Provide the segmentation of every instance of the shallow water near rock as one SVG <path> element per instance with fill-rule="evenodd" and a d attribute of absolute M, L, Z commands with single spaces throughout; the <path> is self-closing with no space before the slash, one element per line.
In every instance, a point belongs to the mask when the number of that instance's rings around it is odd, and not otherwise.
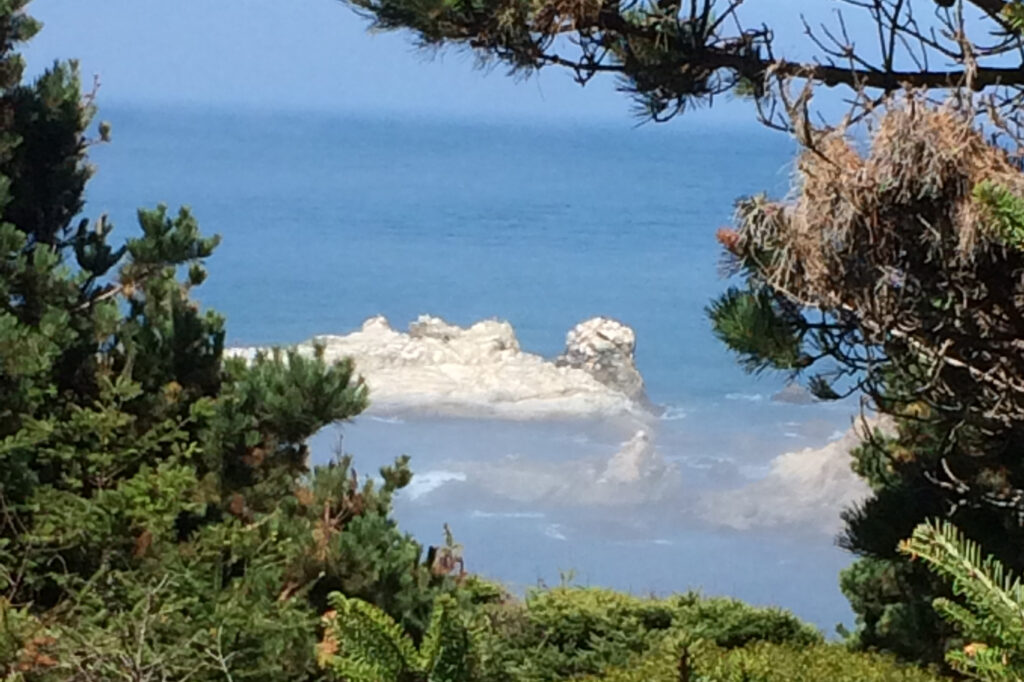
<path fill-rule="evenodd" d="M 735 477 L 709 474 L 701 460 L 678 454 L 667 458 L 678 473 L 676 478 L 603 486 L 598 481 L 610 458 L 623 449 L 623 428 L 603 422 L 559 421 L 510 422 L 469 419 L 364 418 L 318 435 L 312 443 L 314 462 L 325 462 L 341 451 L 356 453 L 354 464 L 361 475 L 371 475 L 401 453 L 413 453 L 414 482 L 395 501 L 401 525 L 427 544 L 441 544 L 445 522 L 466 549 L 467 568 L 504 581 L 520 592 L 532 586 L 557 584 L 568 574 L 576 584 L 609 586 L 642 594 L 662 594 L 689 589 L 738 597 L 755 603 L 786 606 L 830 633 L 839 621 L 850 622 L 849 610 L 837 587 L 837 573 L 849 560 L 848 554 L 834 546 L 828 534 L 801 524 L 742 532 L 725 527 L 701 508 L 700 501 L 714 490 L 737 490 Z"/>

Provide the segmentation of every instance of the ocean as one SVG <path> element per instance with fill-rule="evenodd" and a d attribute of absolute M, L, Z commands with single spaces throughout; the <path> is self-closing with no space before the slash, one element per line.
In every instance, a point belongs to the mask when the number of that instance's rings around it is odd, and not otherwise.
<path fill-rule="evenodd" d="M 445 522 L 465 547 L 466 567 L 521 589 L 565 580 L 656 594 L 692 589 L 786 607 L 829 631 L 852 618 L 838 587 L 838 571 L 852 559 L 834 545 L 839 508 L 798 499 L 817 483 L 793 479 L 792 515 L 764 493 L 783 453 L 824 446 L 848 429 L 856 406 L 793 403 L 776 399 L 786 377 L 746 375 L 712 334 L 704 308 L 725 287 L 715 229 L 730 222 L 735 199 L 762 191 L 778 195 L 787 191 L 794 146 L 786 137 L 756 127 L 690 126 L 684 119 L 668 125 L 522 123 L 189 109 L 110 107 L 100 113 L 113 124 L 113 142 L 91 150 L 98 173 L 89 188 L 87 214 L 108 213 L 123 237 L 132 234 L 135 208 L 162 203 L 191 206 L 205 232 L 224 236 L 197 298 L 226 315 L 231 345 L 290 344 L 321 334 L 354 331 L 366 318 L 383 313 L 399 329 L 424 312 L 463 326 L 492 316 L 510 321 L 524 349 L 546 356 L 558 355 L 571 326 L 597 314 L 617 318 L 637 331 L 637 362 L 652 401 L 665 409 L 652 437 L 675 477 L 670 493 L 653 500 L 577 495 L 588 472 L 613 453 L 630 434 L 600 421 L 533 422 L 364 415 L 314 438 L 314 460 L 325 461 L 340 447 L 353 454 L 357 470 L 370 474 L 399 454 L 410 454 L 416 479 L 395 503 L 399 524 L 427 544 L 441 542 Z"/>

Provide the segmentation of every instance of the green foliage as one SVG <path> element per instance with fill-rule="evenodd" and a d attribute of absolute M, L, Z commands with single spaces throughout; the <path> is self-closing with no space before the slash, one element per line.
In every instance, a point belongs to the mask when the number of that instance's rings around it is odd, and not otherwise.
<path fill-rule="evenodd" d="M 419 648 L 394 620 L 381 610 L 362 600 L 347 598 L 338 592 L 328 596 L 334 611 L 325 616 L 326 630 L 320 645 L 320 664 L 337 678 L 349 682 L 402 682 L 408 680 L 421 680 L 425 682 L 465 682 L 470 676 L 470 638 L 454 599 L 447 595 L 438 598 L 434 605 L 432 616 Z"/>
<path fill-rule="evenodd" d="M 731 287 L 709 306 L 707 311 L 717 337 L 739 356 L 739 361 L 747 371 L 756 373 L 767 369 L 792 370 L 804 365 L 801 352 L 801 342 L 796 329 L 778 314 L 775 302 L 766 290 L 747 291 Z"/>
<path fill-rule="evenodd" d="M 1007 188 L 988 181 L 983 181 L 974 188 L 974 197 L 986 207 L 994 230 L 999 238 L 1011 247 L 1018 249 L 1024 249 L 1024 200 L 1017 196 Z"/>
<path fill-rule="evenodd" d="M 935 610 L 958 629 L 969 643 L 965 647 L 948 651 L 947 660 L 957 670 L 979 680 L 996 681 L 1024 679 L 1024 583 L 1009 571 L 993 556 L 983 556 L 980 545 L 968 539 L 954 526 L 947 522 L 922 524 L 916 527 L 912 536 L 901 544 L 900 551 L 914 559 L 921 559 L 936 573 L 951 582 L 956 599 L 940 598 L 934 601 Z"/>
<path fill-rule="evenodd" d="M 946 517 L 978 539 L 1011 567 L 1020 571 L 1019 545 L 1024 541 L 1024 531 L 1013 516 L 998 506 L 982 503 L 982 490 L 1006 490 L 1012 481 L 1024 475 L 1022 464 L 1012 448 L 981 456 L 974 448 L 972 430 L 960 427 L 957 448 L 950 448 L 950 423 L 935 419 L 931 411 L 923 405 L 910 406 L 887 434 L 876 432 L 853 453 L 853 469 L 871 485 L 874 495 L 843 513 L 845 528 L 839 543 L 862 557 L 841 573 L 841 586 L 859 620 L 851 643 L 863 648 L 888 650 L 912 660 L 941 664 L 947 650 L 963 646 L 962 636 L 932 609 L 933 600 L 952 596 L 950 586 L 919 562 L 910 562 L 896 548 L 925 518 Z M 956 474 L 978 486 L 962 503 L 956 504 L 955 491 L 932 482 L 945 474 L 944 467 L 955 467 Z"/>
<path fill-rule="evenodd" d="M 754 641 L 788 642 L 798 646 L 822 642 L 821 633 L 779 609 L 756 608 L 731 599 L 701 597 L 693 592 L 662 599 L 646 599 L 602 589 L 561 587 L 530 592 L 525 602 L 506 601 L 481 607 L 477 611 L 484 626 L 474 630 L 482 680 L 558 680 L 580 675 L 594 675 L 613 667 L 626 666 L 638 656 L 654 649 L 667 637 L 685 636 L 703 639 L 725 647 L 738 647 Z"/>
<path fill-rule="evenodd" d="M 466 599 L 459 610 L 450 596 L 439 600 L 426 635 L 418 648 L 400 626 L 378 609 L 357 600 L 333 594 L 320 648 L 321 663 L 341 679 L 373 681 L 447 679 L 486 682 L 527 680 L 537 682 L 571 679 L 728 681 L 735 680 L 822 680 L 826 671 L 844 673 L 837 680 L 905 680 L 909 682 L 937 679 L 878 657 L 852 654 L 837 646 L 824 644 L 820 632 L 778 609 L 756 608 L 731 599 L 703 598 L 693 592 L 664 599 L 641 598 L 602 589 L 564 587 L 532 591 L 525 601 L 514 600 L 492 584 L 471 577 L 459 592 Z M 691 678 L 679 678 L 679 663 L 683 652 L 688 652 Z M 440 677 L 440 661 L 450 662 Z"/>
<path fill-rule="evenodd" d="M 405 457 L 381 471 L 382 482 L 358 480 L 347 457 L 310 471 L 306 439 L 326 425 L 355 416 L 367 405 L 366 387 L 354 380 L 352 363 L 327 364 L 321 354 L 269 353 L 250 361 L 223 359 L 224 320 L 191 300 L 219 239 L 203 236 L 189 209 L 171 213 L 164 206 L 138 212 L 139 233 L 120 244 L 112 242 L 112 224 L 78 218 L 91 169 L 85 156 L 89 145 L 109 137 L 109 125 L 88 136 L 94 111 L 91 94 L 83 96 L 74 63 L 57 63 L 32 83 L 21 84 L 21 59 L 13 50 L 37 29 L 19 0 L 0 0 L 0 389 L 0 676 L 39 680 L 300 680 L 320 677 L 315 656 L 318 619 L 332 590 L 367 600 L 382 608 L 418 637 L 425 629 L 435 597 L 454 588 L 453 578 L 424 559 L 422 547 L 398 529 L 390 516 L 392 494 L 411 480 Z"/>
<path fill-rule="evenodd" d="M 341 680 L 385 682 L 392 680 L 579 680 L 626 682 L 793 682 L 848 681 L 935 682 L 941 678 L 878 655 L 854 653 L 842 646 L 824 643 L 820 633 L 782 611 L 752 607 L 733 600 L 702 598 L 695 594 L 678 595 L 664 600 L 639 598 L 607 590 L 564 587 L 534 591 L 523 603 L 504 597 L 498 602 L 490 585 L 466 586 L 485 599 L 458 612 L 450 596 L 439 600 L 425 638 L 419 648 L 396 622 L 368 603 L 332 594 L 324 637 L 320 645 L 321 663 Z M 438 661 L 451 662 L 440 675 Z"/>
<path fill-rule="evenodd" d="M 1002 15 L 1008 22 L 1010 26 L 1018 32 L 1024 30 L 1024 4 L 1018 0 L 1012 0 L 1004 5 L 1002 9 Z"/>
<path fill-rule="evenodd" d="M 848 645 L 857 650 L 888 651 L 905 659 L 933 664 L 943 662 L 946 649 L 957 644 L 958 638 L 954 629 L 946 624 L 932 609 L 932 599 L 948 593 L 948 588 L 921 565 L 907 562 L 898 557 L 886 558 L 867 556 L 855 561 L 840 573 L 840 586 L 857 618 L 857 628 L 848 635 Z"/>
<path fill-rule="evenodd" d="M 801 646 L 790 643 L 755 642 L 739 648 L 728 649 L 705 642 L 684 638 L 668 638 L 658 647 L 624 668 L 584 679 L 589 682 L 824 682 L 937 682 L 943 678 L 919 669 L 899 664 L 885 656 L 852 652 L 842 646 L 822 643 Z"/>
<path fill-rule="evenodd" d="M 871 126 L 872 144 L 859 147 L 841 130 L 804 140 L 791 196 L 774 202 L 760 195 L 740 203 L 737 229 L 718 233 L 727 256 L 746 280 L 746 291 L 729 290 L 711 309 L 717 333 L 749 369 L 773 368 L 803 376 L 810 391 L 823 400 L 859 393 L 865 406 L 889 417 L 886 436 L 876 432 L 852 455 L 852 468 L 872 486 L 872 496 L 845 512 L 841 544 L 860 558 L 842 574 L 841 585 L 859 620 L 849 643 L 864 649 L 889 651 L 911 660 L 942 664 L 946 650 L 960 645 L 959 635 L 930 608 L 934 598 L 949 596 L 949 586 L 898 553 L 896 545 L 927 517 L 946 516 L 1015 570 L 1024 569 L 1019 503 L 1024 486 L 1024 461 L 1020 457 L 1024 421 L 1018 341 L 1024 334 L 1021 288 L 1024 258 L 1024 204 L 1018 199 L 1024 177 L 968 116 L 910 97 L 902 103 L 892 102 Z"/>

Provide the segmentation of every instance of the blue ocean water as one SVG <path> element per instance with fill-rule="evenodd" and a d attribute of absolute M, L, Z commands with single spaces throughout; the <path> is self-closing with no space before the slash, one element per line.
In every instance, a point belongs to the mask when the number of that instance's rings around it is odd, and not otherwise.
<path fill-rule="evenodd" d="M 737 197 L 763 191 L 785 192 L 794 148 L 788 138 L 754 127 L 596 125 L 588 127 L 186 109 L 112 108 L 102 112 L 114 125 L 114 142 L 91 153 L 99 172 L 89 189 L 89 214 L 109 213 L 123 236 L 131 233 L 136 206 L 190 204 L 206 232 L 224 236 L 198 299 L 226 314 L 231 345 L 288 344 L 319 334 L 348 332 L 372 315 L 385 314 L 398 329 L 425 312 L 462 325 L 494 316 L 511 321 L 524 348 L 547 356 L 561 351 L 568 328 L 596 314 L 615 317 L 634 327 L 638 337 L 637 361 L 653 401 L 669 408 L 657 438 L 662 453 L 679 466 L 690 490 L 734 486 L 762 475 L 779 453 L 822 444 L 849 424 L 850 408 L 784 404 L 770 399 L 784 384 L 782 376 L 748 377 L 712 335 L 703 307 L 724 288 L 714 231 L 729 221 Z M 828 628 L 849 616 L 835 574 L 849 560 L 825 534 L 730 532 L 659 510 L 547 506 L 504 490 L 464 491 L 466 463 L 522 455 L 542 464 L 613 453 L 621 438 L 598 425 L 481 423 L 470 420 L 358 420 L 343 427 L 345 449 L 354 453 L 360 471 L 371 471 L 397 454 L 408 452 L 427 489 L 399 500 L 399 523 L 428 542 L 439 540 L 441 524 L 448 521 L 467 548 L 468 566 L 517 585 L 557 581 L 560 570 L 573 570 L 582 582 L 661 593 L 693 587 L 786 606 Z M 317 457 L 329 457 L 336 433 L 317 439 Z"/>

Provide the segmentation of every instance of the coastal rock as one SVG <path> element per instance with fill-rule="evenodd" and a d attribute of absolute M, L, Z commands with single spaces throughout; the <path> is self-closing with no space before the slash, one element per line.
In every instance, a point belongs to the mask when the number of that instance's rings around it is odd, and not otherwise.
<path fill-rule="evenodd" d="M 659 456 L 651 439 L 647 432 L 640 429 L 631 439 L 623 444 L 622 448 L 609 459 L 597 482 L 602 483 L 634 484 L 649 479 L 658 477 L 665 472 L 665 464 L 663 459 Z"/>
<path fill-rule="evenodd" d="M 634 330 L 618 321 L 603 317 L 595 317 L 577 325 L 567 334 L 565 352 L 555 360 L 557 365 L 582 369 L 603 384 L 636 400 L 644 400 L 644 382 L 634 363 L 636 337 Z"/>
<path fill-rule="evenodd" d="M 572 342 L 566 352 L 575 362 L 550 362 L 537 355 L 522 351 L 512 326 L 506 321 L 484 320 L 467 327 L 453 325 L 440 318 L 423 315 L 409 325 L 408 333 L 394 330 L 384 316 L 367 319 L 358 331 L 345 335 L 321 335 L 295 347 L 300 354 L 312 355 L 316 346 L 323 346 L 325 359 L 332 362 L 349 356 L 370 390 L 371 413 L 419 412 L 433 414 L 521 419 L 560 417 L 586 418 L 620 416 L 643 420 L 651 416 L 637 396 L 642 395 L 643 382 L 631 361 L 636 335 L 622 323 L 589 321 L 570 332 Z M 226 350 L 226 354 L 253 359 L 263 348 L 237 348 Z"/>
<path fill-rule="evenodd" d="M 771 399 L 776 402 L 798 405 L 805 405 L 814 404 L 817 400 L 805 387 L 797 383 L 790 383 L 779 391 L 772 395 Z"/>
<path fill-rule="evenodd" d="M 452 467 L 466 474 L 465 481 L 470 488 L 475 488 L 485 501 L 501 500 L 534 509 L 557 508 L 617 508 L 648 505 L 677 498 L 681 484 L 679 468 L 664 459 L 646 430 L 640 430 L 609 456 L 579 458 L 567 461 L 558 461 L 550 457 L 532 457 L 512 455 L 495 460 L 480 458 L 453 462 Z"/>
<path fill-rule="evenodd" d="M 700 502 L 702 516 L 709 522 L 741 530 L 775 527 L 803 528 L 833 534 L 841 528 L 841 510 L 866 498 L 871 492 L 869 486 L 851 470 L 851 451 L 861 444 L 867 429 L 881 429 L 884 433 L 892 429 L 891 422 L 876 417 L 856 424 L 842 436 L 820 448 L 811 448 L 783 454 L 772 460 L 769 472 L 765 478 L 738 489 L 719 491 L 703 496 Z"/>

